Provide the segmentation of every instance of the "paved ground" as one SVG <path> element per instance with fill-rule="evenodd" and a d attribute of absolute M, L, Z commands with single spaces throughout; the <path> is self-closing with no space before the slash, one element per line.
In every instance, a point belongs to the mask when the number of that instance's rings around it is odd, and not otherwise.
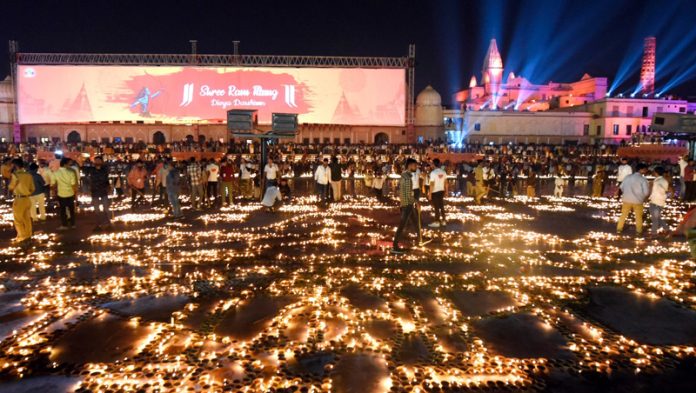
<path fill-rule="evenodd" d="M 119 204 L 113 231 L 93 234 L 90 212 L 82 212 L 75 232 L 55 234 L 56 218 L 42 224 L 34 246 L 25 250 L 11 245 L 7 206 L 2 206 L 0 264 L 0 392 L 105 391 L 299 391 L 374 392 L 397 391 L 523 391 L 584 392 L 692 391 L 696 383 L 696 312 L 695 267 L 681 238 L 670 241 L 634 239 L 631 225 L 623 236 L 615 235 L 616 201 L 583 198 L 494 201 L 475 207 L 467 197 L 448 200 L 449 223 L 445 229 L 426 232 L 434 241 L 399 258 L 385 252 L 398 219 L 396 207 L 363 197 L 352 197 L 327 209 L 319 209 L 307 198 L 301 197 L 274 215 L 249 204 L 216 212 L 186 212 L 187 220 L 171 222 L 158 210 L 131 212 Z M 683 207 L 671 206 L 668 213 L 673 223 Z"/>

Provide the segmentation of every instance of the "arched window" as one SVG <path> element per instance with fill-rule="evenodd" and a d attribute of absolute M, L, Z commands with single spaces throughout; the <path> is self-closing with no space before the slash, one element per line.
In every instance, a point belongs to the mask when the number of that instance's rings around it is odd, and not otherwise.
<path fill-rule="evenodd" d="M 186 135 L 185 140 L 186 142 L 190 143 L 194 141 L 194 137 L 193 136 L 189 134 L 190 135 Z"/>
<path fill-rule="evenodd" d="M 79 132 L 74 130 L 70 132 L 67 137 L 67 142 L 70 143 L 80 143 L 81 141 L 81 136 Z"/>
<path fill-rule="evenodd" d="M 376 134 L 374 139 L 374 143 L 378 145 L 383 144 L 385 144 L 389 142 L 389 138 L 387 134 L 382 132 Z"/>
<path fill-rule="evenodd" d="M 165 144 L 166 143 L 166 139 L 164 134 L 160 131 L 156 131 L 153 135 L 152 138 L 152 142 L 157 145 Z"/>

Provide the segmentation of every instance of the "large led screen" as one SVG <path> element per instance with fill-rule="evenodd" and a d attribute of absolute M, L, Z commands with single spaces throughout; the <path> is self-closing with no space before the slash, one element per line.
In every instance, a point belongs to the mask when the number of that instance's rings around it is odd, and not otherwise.
<path fill-rule="evenodd" d="M 239 67 L 109 66 L 77 66 L 23 65 L 18 67 L 18 83 L 19 121 L 23 124 L 104 121 L 161 121 L 165 123 L 178 123 L 217 122 L 226 119 L 226 111 L 232 109 L 257 109 L 261 124 L 270 124 L 272 113 L 298 113 L 300 123 L 366 125 L 405 125 L 405 69 L 396 69 Z"/>

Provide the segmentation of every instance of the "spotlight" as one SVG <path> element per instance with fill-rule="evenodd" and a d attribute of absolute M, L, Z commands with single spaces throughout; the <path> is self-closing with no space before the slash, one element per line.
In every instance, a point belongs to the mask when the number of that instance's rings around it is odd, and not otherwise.
<path fill-rule="evenodd" d="M 608 91 L 605 95 L 606 97 L 610 97 L 611 93 L 609 92 Z"/>
<path fill-rule="evenodd" d="M 635 98 L 636 94 L 637 93 L 633 93 L 629 96 L 632 98 Z"/>
<path fill-rule="evenodd" d="M 56 150 L 55 149 L 54 154 L 59 156 L 63 156 L 63 151 L 61 150 Z"/>

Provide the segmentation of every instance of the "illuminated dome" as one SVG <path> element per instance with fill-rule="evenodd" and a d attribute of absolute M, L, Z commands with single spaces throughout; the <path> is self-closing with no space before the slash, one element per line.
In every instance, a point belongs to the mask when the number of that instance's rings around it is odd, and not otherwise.
<path fill-rule="evenodd" d="M 429 85 L 419 93 L 416 99 L 415 118 L 415 126 L 441 126 L 443 123 L 443 112 L 441 104 L 441 96 L 433 87 Z"/>
<path fill-rule="evenodd" d="M 441 95 L 431 86 L 429 85 L 424 89 L 417 95 L 416 102 L 416 106 L 441 106 Z"/>

